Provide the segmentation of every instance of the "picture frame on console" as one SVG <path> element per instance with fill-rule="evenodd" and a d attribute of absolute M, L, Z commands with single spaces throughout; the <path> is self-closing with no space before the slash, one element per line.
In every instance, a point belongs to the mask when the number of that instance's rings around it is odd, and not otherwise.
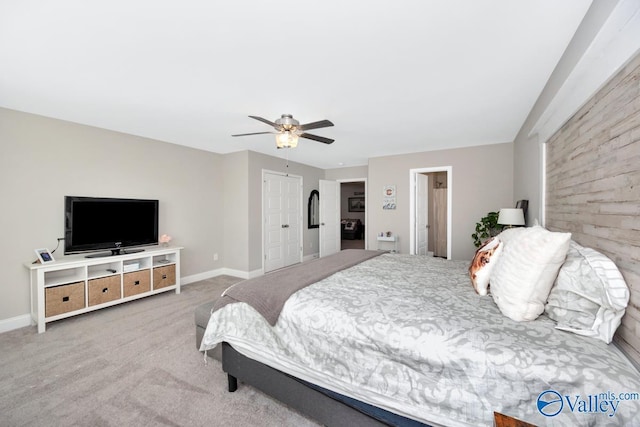
<path fill-rule="evenodd" d="M 43 248 L 39 249 L 35 249 L 35 252 L 37 256 L 38 260 L 41 264 L 45 264 L 47 263 L 54 262 L 55 260 L 51 252 L 46 248 Z"/>

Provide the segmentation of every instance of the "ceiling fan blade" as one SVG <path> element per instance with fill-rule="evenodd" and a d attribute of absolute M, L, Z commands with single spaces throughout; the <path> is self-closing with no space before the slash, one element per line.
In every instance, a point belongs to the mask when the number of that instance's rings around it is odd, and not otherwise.
<path fill-rule="evenodd" d="M 239 134 L 231 135 L 232 137 L 245 136 L 251 135 L 266 134 L 275 134 L 275 132 L 257 132 L 253 133 L 249 133 Z"/>
<path fill-rule="evenodd" d="M 299 124 L 298 129 L 303 131 L 312 129 L 316 129 L 321 128 L 334 126 L 334 125 L 331 121 L 327 120 L 320 120 L 322 121 L 313 122 L 305 124 L 300 125 Z"/>
<path fill-rule="evenodd" d="M 271 126 L 278 130 L 281 130 L 279 125 L 273 122 L 268 120 L 261 117 L 255 116 L 249 116 L 249 117 L 262 122 Z"/>
<path fill-rule="evenodd" d="M 327 144 L 330 144 L 334 142 L 334 140 L 329 138 L 327 138 L 320 136 L 315 135 L 306 133 L 303 133 L 299 135 L 300 138 L 304 138 L 308 139 L 313 140 Z"/>

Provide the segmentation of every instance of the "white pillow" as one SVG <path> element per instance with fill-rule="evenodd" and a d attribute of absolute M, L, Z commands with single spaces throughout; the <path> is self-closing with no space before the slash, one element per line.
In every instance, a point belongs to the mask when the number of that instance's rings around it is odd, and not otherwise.
<path fill-rule="evenodd" d="M 560 268 L 565 259 L 569 245 L 571 234 L 565 233 L 551 232 L 539 226 L 525 228 L 514 228 L 503 231 L 498 237 L 504 244 L 502 253 L 490 275 L 491 291 L 494 300 L 503 314 L 516 321 L 526 321 L 535 320 L 544 310 L 549 293 Z"/>
<path fill-rule="evenodd" d="M 549 317 L 557 322 L 557 328 L 581 335 L 594 337 L 608 343 L 612 341 L 615 332 L 620 324 L 629 300 L 629 289 L 623 277 L 614 263 L 609 258 L 593 249 L 583 247 L 572 241 L 566 260 L 559 272 L 556 282 L 549 295 L 545 311 Z"/>
<path fill-rule="evenodd" d="M 479 295 L 483 296 L 487 295 L 490 274 L 496 264 L 499 257 L 502 251 L 503 244 L 498 238 L 492 238 L 487 241 L 477 250 L 469 268 L 469 273 L 472 284 L 475 290 Z"/>

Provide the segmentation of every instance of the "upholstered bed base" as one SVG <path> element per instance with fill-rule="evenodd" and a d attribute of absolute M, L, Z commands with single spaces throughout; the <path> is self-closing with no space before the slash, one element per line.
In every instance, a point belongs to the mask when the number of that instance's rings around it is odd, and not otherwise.
<path fill-rule="evenodd" d="M 227 373 L 230 393 L 236 390 L 238 381 L 248 384 L 326 426 L 374 426 L 397 425 L 424 425 L 414 421 L 382 410 L 360 402 L 337 395 L 309 384 L 242 355 L 227 343 L 223 343 L 212 350 L 208 350 L 208 355 L 222 362 L 223 371 Z M 196 346 L 198 351 L 215 301 L 211 301 L 196 308 L 195 314 L 196 326 Z M 374 414 L 369 416 L 366 412 Z"/>
<path fill-rule="evenodd" d="M 387 425 L 319 391 L 314 389 L 294 378 L 270 367 L 243 356 L 226 343 L 222 343 L 222 367 L 229 377 L 229 391 L 234 391 L 238 380 L 254 387 L 283 403 L 295 409 L 326 426 L 382 426 Z"/>

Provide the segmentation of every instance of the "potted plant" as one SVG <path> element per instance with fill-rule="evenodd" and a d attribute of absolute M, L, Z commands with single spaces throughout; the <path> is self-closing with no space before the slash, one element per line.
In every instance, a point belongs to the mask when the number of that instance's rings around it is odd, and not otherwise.
<path fill-rule="evenodd" d="M 475 247 L 480 247 L 484 241 L 491 237 L 495 236 L 501 232 L 501 227 L 499 227 L 497 222 L 499 213 L 497 212 L 489 212 L 487 215 L 481 218 L 480 222 L 476 223 L 475 232 L 471 236 L 474 241 Z"/>

